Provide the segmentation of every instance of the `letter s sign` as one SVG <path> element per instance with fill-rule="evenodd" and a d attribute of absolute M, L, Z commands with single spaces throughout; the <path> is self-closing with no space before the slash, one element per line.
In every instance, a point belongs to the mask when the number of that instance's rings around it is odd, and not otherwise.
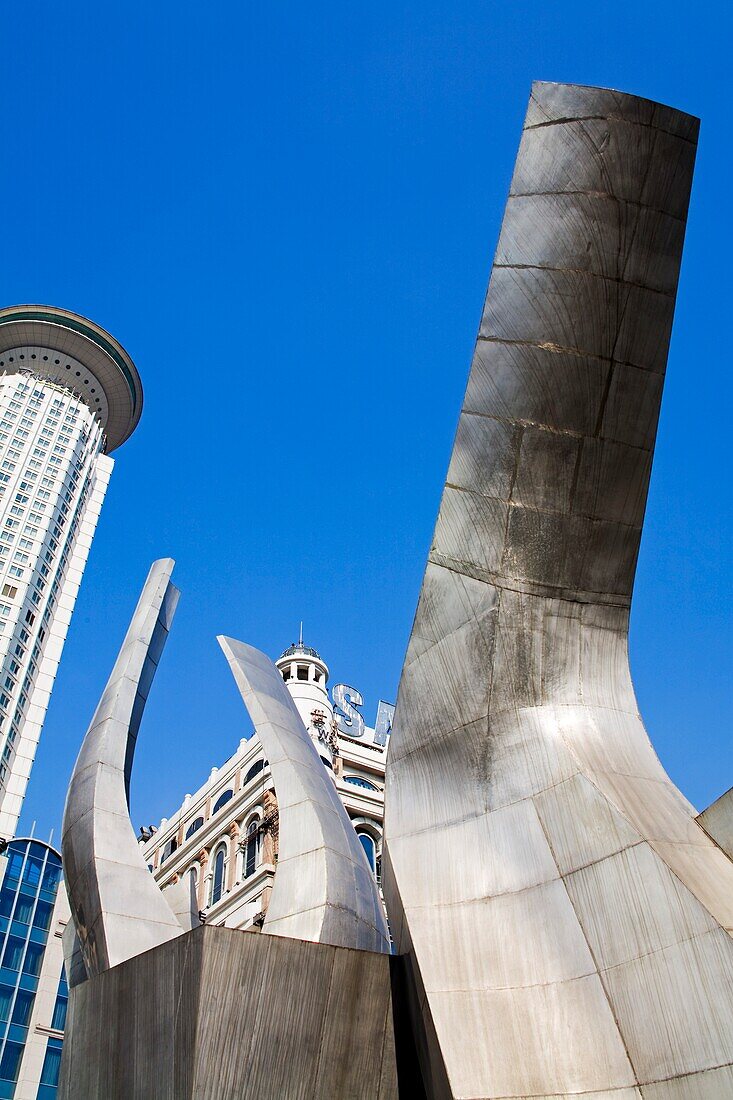
<path fill-rule="evenodd" d="M 364 736 L 365 725 L 363 717 L 356 708 L 363 705 L 363 698 L 360 692 L 356 689 L 344 684 L 336 684 L 332 690 L 332 697 L 334 705 L 338 710 L 335 716 L 340 732 L 349 737 L 358 739 Z"/>

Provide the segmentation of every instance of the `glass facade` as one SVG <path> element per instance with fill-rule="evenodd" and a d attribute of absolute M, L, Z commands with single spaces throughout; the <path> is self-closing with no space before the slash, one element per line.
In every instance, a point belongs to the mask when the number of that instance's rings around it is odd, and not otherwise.
<path fill-rule="evenodd" d="M 0 892 L 0 1100 L 10 1100 L 14 1097 L 44 956 L 54 907 L 61 879 L 61 859 L 58 853 L 47 845 L 31 839 L 18 839 L 10 842 L 6 853 L 7 864 Z M 49 1038 L 38 1097 L 47 1100 L 56 1096 L 61 1047 L 61 1040 Z M 66 982 L 62 978 L 54 1011 L 54 1027 L 60 1026 L 55 1021 L 64 1019 L 67 994 Z"/>

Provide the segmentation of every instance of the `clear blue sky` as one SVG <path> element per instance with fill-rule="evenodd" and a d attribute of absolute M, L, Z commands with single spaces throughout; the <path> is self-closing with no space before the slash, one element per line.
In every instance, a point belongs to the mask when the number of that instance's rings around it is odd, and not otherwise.
<path fill-rule="evenodd" d="M 295 637 L 299 620 L 338 678 L 362 689 L 370 721 L 379 697 L 394 700 L 532 78 L 609 85 L 701 115 L 701 138 L 671 355 L 634 604 L 631 659 L 640 703 L 655 745 L 673 778 L 700 809 L 733 783 L 731 736 L 730 448 L 731 354 L 727 331 L 731 294 L 729 43 L 727 4 L 526 2 L 349 4 L 133 2 L 117 5 L 44 2 L 7 5 L 3 15 L 2 303 L 47 302 L 79 311 L 107 327 L 136 358 L 147 400 L 140 428 L 120 451 L 59 673 L 22 821 L 58 829 L 68 775 L 152 558 L 171 554 L 184 597 L 144 721 L 133 783 L 133 821 L 158 822 L 228 756 L 249 726 L 214 635 L 228 632 L 277 655 Z"/>

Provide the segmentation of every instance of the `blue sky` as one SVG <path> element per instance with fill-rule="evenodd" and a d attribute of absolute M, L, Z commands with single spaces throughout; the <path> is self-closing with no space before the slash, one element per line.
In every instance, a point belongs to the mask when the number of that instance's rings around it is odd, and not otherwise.
<path fill-rule="evenodd" d="M 394 700 L 532 78 L 606 85 L 653 98 L 702 116 L 702 131 L 668 374 L 633 610 L 631 658 L 640 704 L 656 748 L 675 781 L 700 809 L 733 783 L 731 733 L 730 457 L 731 352 L 724 334 L 731 296 L 730 121 L 723 79 L 729 68 L 727 6 L 668 3 L 393 3 L 376 5 L 129 2 L 122 7 L 70 2 L 13 4 L 3 14 L 2 303 L 47 302 L 79 311 L 107 327 L 133 354 L 144 382 L 146 404 L 140 428 L 120 451 L 66 647 L 21 822 L 45 835 L 59 825 L 68 774 L 152 558 L 173 555 L 183 600 L 144 721 L 133 783 L 132 820 L 158 822 L 228 756 L 249 726 L 214 635 L 230 632 L 276 655 L 296 636 L 299 619 L 338 679 L 361 688 L 370 722 L 379 697 Z"/>

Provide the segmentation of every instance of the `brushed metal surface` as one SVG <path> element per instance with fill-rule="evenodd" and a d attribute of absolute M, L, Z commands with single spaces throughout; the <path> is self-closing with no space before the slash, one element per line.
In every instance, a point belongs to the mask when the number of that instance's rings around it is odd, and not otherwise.
<path fill-rule="evenodd" d="M 377 885 L 356 832 L 276 666 L 265 654 L 241 642 L 220 636 L 219 641 L 270 764 L 278 805 L 280 825 L 280 846 L 273 890 L 263 928 L 264 933 L 379 952 L 390 952 L 386 920 Z"/>
<path fill-rule="evenodd" d="M 204 925 L 98 976 L 71 990 L 58 1100 L 272 1100 L 395 1100 L 398 1094 L 391 997 L 391 958 L 384 955 Z"/>
<path fill-rule="evenodd" d="M 169 632 L 179 594 L 170 581 L 174 561 L 163 558 L 152 565 L 114 667 L 83 742 L 69 785 L 62 827 L 62 852 L 65 883 L 86 973 L 91 977 L 184 932 L 182 927 L 147 868 L 129 818 L 129 783 L 138 730 L 148 693 Z M 74 950 L 73 938 L 69 933 L 66 945 L 70 960 Z M 79 978 L 78 964 L 73 971 Z"/>
<path fill-rule="evenodd" d="M 665 774 L 644 730 L 631 682 L 627 649 L 628 618 L 662 391 L 696 146 L 698 120 L 670 108 L 609 90 L 566 85 L 533 85 L 461 416 L 402 676 L 387 764 L 384 875 L 388 914 L 397 949 L 408 956 L 413 1020 L 424 1076 L 434 1098 L 724 1096 L 733 1060 L 733 864 L 695 821 L 695 811 Z"/>

